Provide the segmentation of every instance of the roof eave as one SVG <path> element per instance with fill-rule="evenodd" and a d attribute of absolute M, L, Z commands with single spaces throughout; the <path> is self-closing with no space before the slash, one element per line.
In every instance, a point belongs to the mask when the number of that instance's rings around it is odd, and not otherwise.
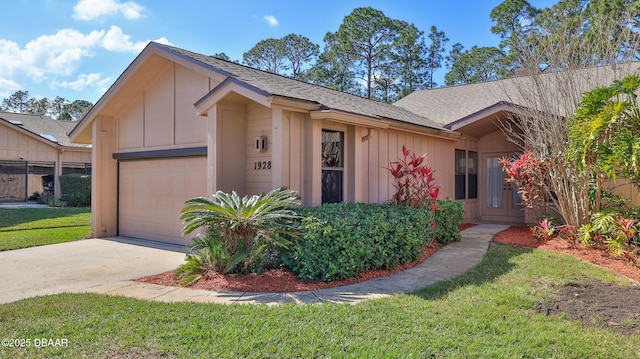
<path fill-rule="evenodd" d="M 266 107 L 271 107 L 271 94 L 252 86 L 233 77 L 229 77 L 209 92 L 195 103 L 194 105 L 199 116 L 207 116 L 210 109 L 216 104 L 230 93 L 236 93 L 250 100 L 260 104 Z"/>
<path fill-rule="evenodd" d="M 487 117 L 498 113 L 504 111 L 515 113 L 523 112 L 522 111 L 524 108 L 509 102 L 501 101 L 488 107 L 482 109 L 450 123 L 446 124 L 444 127 L 453 131 L 459 130 L 464 127 L 479 121 Z"/>
<path fill-rule="evenodd" d="M 347 124 L 354 124 L 369 128 L 385 129 L 389 127 L 388 123 L 382 121 L 378 118 L 373 118 L 366 116 L 333 109 L 320 109 L 322 110 L 310 111 L 310 118 L 316 120 L 330 120 Z"/>

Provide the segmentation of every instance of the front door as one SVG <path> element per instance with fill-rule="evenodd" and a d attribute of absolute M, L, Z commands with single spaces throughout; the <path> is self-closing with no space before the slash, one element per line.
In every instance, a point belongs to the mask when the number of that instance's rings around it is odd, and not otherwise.
<path fill-rule="evenodd" d="M 493 153 L 484 155 L 484 182 L 483 194 L 484 194 L 482 218 L 488 220 L 514 222 L 524 222 L 524 208 L 521 204 L 521 200 L 518 194 L 517 186 L 511 183 L 506 182 L 507 176 L 500 161 L 504 157 L 511 157 L 514 153 L 503 153 L 497 154 Z"/>

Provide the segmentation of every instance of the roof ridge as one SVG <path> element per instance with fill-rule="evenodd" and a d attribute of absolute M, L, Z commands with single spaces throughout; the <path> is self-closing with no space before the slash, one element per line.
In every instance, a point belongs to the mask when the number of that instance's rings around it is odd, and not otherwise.
<path fill-rule="evenodd" d="M 211 55 L 207 55 L 174 46 L 168 45 L 163 44 L 151 41 L 153 43 L 165 47 L 184 52 L 187 52 L 207 57 L 230 64 L 236 66 L 240 66 L 246 69 L 259 72 L 270 75 L 277 76 L 284 79 L 289 80 L 295 81 L 305 85 L 313 86 L 340 93 L 341 94 L 352 96 L 361 99 L 371 101 L 382 104 L 387 105 L 391 105 L 398 108 L 392 103 L 388 103 L 375 99 L 368 98 L 355 94 L 342 91 L 335 89 L 322 85 L 298 79 L 282 74 L 280 74 L 252 67 L 242 63 L 224 59 Z"/>
<path fill-rule="evenodd" d="M 184 49 L 175 46 L 151 42 L 150 45 L 161 50 L 167 51 L 175 55 L 195 62 L 213 71 L 246 83 L 269 94 L 273 95 L 314 102 L 331 109 L 343 111 L 379 119 L 383 118 L 401 122 L 412 123 L 423 127 L 449 131 L 440 124 L 429 118 L 394 104 L 380 101 L 341 91 L 317 84 L 262 70 L 239 63 Z"/>

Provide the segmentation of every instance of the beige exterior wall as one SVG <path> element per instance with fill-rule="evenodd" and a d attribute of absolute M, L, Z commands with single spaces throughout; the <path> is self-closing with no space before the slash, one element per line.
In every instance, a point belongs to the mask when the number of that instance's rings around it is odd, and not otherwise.
<path fill-rule="evenodd" d="M 113 116 L 98 116 L 93 123 L 93 160 L 92 205 L 93 235 L 97 237 L 113 236 L 118 234 L 118 200 L 122 201 L 120 211 L 127 215 L 131 204 L 127 197 L 118 199 L 118 184 L 119 178 L 118 163 L 112 155 L 149 151 L 201 147 L 207 146 L 209 121 L 194 110 L 193 103 L 218 84 L 215 80 L 170 61 L 165 61 L 154 73 L 154 77 L 134 76 L 127 88 L 140 88 L 139 92 L 127 93 L 128 97 L 114 99 L 121 105 Z M 165 190 L 180 198 L 180 202 L 166 209 L 170 214 L 158 212 L 158 218 L 170 218 L 171 230 L 167 229 L 168 236 L 178 236 L 177 217 L 179 213 L 175 207 L 183 205 L 185 192 L 191 197 L 208 195 L 207 186 L 199 184 L 183 191 L 169 186 Z M 198 168 L 175 166 L 163 170 L 196 177 L 205 184 L 207 180 L 206 159 L 195 161 L 186 158 L 184 163 L 196 163 Z M 157 184 L 163 181 L 152 172 L 136 171 L 136 184 L 132 188 L 146 184 L 155 191 L 159 191 Z M 244 150 L 243 146 L 237 146 L 232 137 L 222 138 L 223 147 L 229 151 L 220 151 L 221 156 L 239 156 L 244 160 L 244 155 L 233 155 L 239 149 Z M 244 127 L 232 119 L 228 122 L 220 121 L 220 132 L 245 133 Z M 216 186 L 230 186 L 230 179 L 238 173 L 231 160 L 220 172 L 228 174 Z M 238 112 L 232 106 L 221 106 L 222 118 Z M 124 233 L 139 233 L 132 229 L 131 223 L 124 221 Z M 135 161 L 123 166 L 128 166 L 149 163 L 144 161 Z M 141 223 L 141 231 L 149 229 Z M 153 201 L 145 195 L 144 200 Z M 163 209 L 153 208 L 157 212 Z M 121 212 L 120 222 L 124 217 Z M 241 181 L 236 183 L 242 187 Z"/>
<path fill-rule="evenodd" d="M 193 108 L 194 101 L 205 95 L 216 83 L 211 79 L 172 62 L 167 62 L 159 71 L 153 79 L 143 86 L 144 91 L 135 95 L 130 101 L 116 116 L 116 153 L 136 151 L 206 146 L 207 121 L 198 115 Z"/>
<path fill-rule="evenodd" d="M 179 226 L 174 223 L 177 207 L 160 213 L 159 204 L 153 205 L 156 193 L 166 187 L 173 188 L 173 183 L 164 183 L 177 175 L 175 181 L 182 183 L 186 177 L 195 176 L 204 182 L 189 186 L 190 192 L 183 187 L 172 189 L 173 200 L 181 207 L 186 197 L 207 196 L 218 190 L 246 195 L 264 193 L 282 185 L 300 192 L 304 206 L 316 206 L 322 203 L 321 170 L 322 129 L 343 130 L 345 138 L 344 200 L 352 202 L 384 202 L 390 199 L 394 191 L 388 169 L 390 162 L 398 159 L 404 146 L 420 154 L 427 153 L 438 183 L 442 185 L 441 198 L 453 198 L 454 141 L 420 133 L 421 129 L 415 127 L 414 132 L 379 128 L 368 129 L 363 123 L 373 120 L 354 117 L 356 125 L 344 118 L 338 120 L 314 119 L 308 109 L 293 107 L 295 103 L 284 105 L 273 104 L 244 88 L 233 89 L 240 92 L 217 91 L 215 101 L 195 110 L 194 103 L 219 84 L 220 78 L 189 69 L 171 61 L 163 62 L 152 56 L 147 67 L 142 67 L 131 75 L 118 92 L 106 100 L 105 108 L 92 123 L 93 153 L 93 233 L 98 237 L 118 235 L 118 222 L 126 234 L 183 243 L 177 238 Z M 127 173 L 118 172 L 118 162 L 113 156 L 202 147 L 207 146 L 207 157 L 196 159 L 167 159 L 120 161 Z M 143 210 L 172 223 L 170 228 L 158 231 L 158 224 L 153 221 L 154 216 L 135 218 Z M 267 137 L 266 151 L 255 151 L 255 139 L 261 136 Z M 146 208 L 137 208 L 137 201 L 146 201 Z M 176 165 L 161 167 L 162 160 Z M 124 181 L 119 194 L 118 180 Z"/>
<path fill-rule="evenodd" d="M 244 146 L 243 151 L 246 155 L 244 162 L 244 170 L 246 181 L 246 194 L 257 194 L 269 192 L 273 189 L 272 182 L 275 161 L 273 155 L 275 143 L 273 137 L 272 120 L 273 112 L 281 113 L 281 111 L 272 109 L 255 103 L 249 103 L 247 106 L 246 120 L 247 124 L 245 133 L 237 135 L 238 141 L 244 137 Z M 255 150 L 255 139 L 260 136 L 264 136 L 267 140 L 266 151 L 260 152 Z"/>
<path fill-rule="evenodd" d="M 225 192 L 235 191 L 242 196 L 246 195 L 247 191 L 246 163 L 247 151 L 245 139 L 247 130 L 247 115 L 246 106 L 242 104 L 226 103 L 220 103 L 217 107 L 218 129 L 218 151 L 216 161 L 219 170 L 218 174 L 216 190 L 221 190 Z"/>
<path fill-rule="evenodd" d="M 0 160 L 39 162 L 51 162 L 55 163 L 53 170 L 56 178 L 62 174 L 62 168 L 63 162 L 77 162 L 90 163 L 92 159 L 91 148 L 60 147 L 48 143 L 40 138 L 36 135 L 27 134 L 6 125 L 0 123 Z M 36 192 L 43 193 L 42 175 L 28 175 L 28 179 L 20 175 L 21 186 L 12 186 L 14 193 L 3 193 L 0 197 L 15 198 L 24 198 L 24 192 L 18 188 L 24 186 L 24 180 L 28 181 L 27 190 L 28 197 Z M 55 186 L 54 191 L 57 197 L 61 196 L 59 181 L 55 181 Z M 8 179 L 0 178 L 0 182 Z M 17 177 L 11 179 L 16 181 Z"/>
<path fill-rule="evenodd" d="M 0 159 L 5 160 L 46 161 L 54 162 L 58 160 L 59 150 L 49 144 L 8 127 L 0 123 Z"/>
<path fill-rule="evenodd" d="M 92 165 L 92 236 L 100 238 L 117 235 L 117 215 L 118 211 L 117 204 L 118 172 L 117 161 L 112 158 L 115 148 L 116 139 L 115 126 L 115 122 L 113 118 L 103 116 L 99 116 L 92 122 L 92 138 L 93 140 Z"/>
<path fill-rule="evenodd" d="M 280 185 L 296 191 L 302 195 L 304 188 L 304 160 L 305 156 L 304 149 L 304 128 L 312 121 L 307 113 L 291 111 L 283 111 L 281 117 L 281 123 L 280 128 L 283 130 L 278 139 L 274 141 L 275 144 L 279 143 L 281 157 L 280 166 L 273 166 L 273 187 Z M 277 132 L 278 126 L 275 124 L 278 116 L 274 116 L 274 137 Z"/>
<path fill-rule="evenodd" d="M 388 169 L 390 162 L 398 159 L 402 154 L 403 145 L 421 154 L 426 152 L 428 156 L 427 161 L 434 169 L 437 182 L 441 184 L 441 198 L 453 197 L 453 187 L 448 184 L 453 183 L 453 141 L 426 135 L 383 129 L 372 129 L 368 139 L 363 140 L 369 131 L 364 127 L 326 120 L 312 120 L 306 113 L 291 111 L 283 111 L 281 121 L 276 114 L 273 121 L 274 151 L 281 154 L 282 161 L 274 155 L 272 175 L 273 179 L 272 185 L 264 190 L 280 186 L 284 186 L 300 192 L 304 206 L 316 206 L 322 203 L 321 174 L 321 134 L 323 129 L 337 130 L 344 132 L 344 200 L 351 202 L 373 202 L 380 203 L 390 200 L 394 190 Z M 282 129 L 278 135 L 278 128 Z"/>
<path fill-rule="evenodd" d="M 79 150 L 74 150 L 66 149 L 62 152 L 61 159 L 63 162 L 78 162 L 91 163 L 92 153 L 90 148 Z"/>
<path fill-rule="evenodd" d="M 434 170 L 435 180 L 442 186 L 440 190 L 440 199 L 453 198 L 454 192 L 453 184 L 454 180 L 453 172 L 454 156 L 454 141 L 428 136 L 390 130 L 373 130 L 370 140 L 363 143 L 362 160 L 365 166 L 365 172 L 363 186 L 366 200 L 370 202 L 384 202 L 390 200 L 395 190 L 391 182 L 392 178 L 388 170 L 390 163 L 402 157 L 402 149 L 403 145 L 419 154 L 427 153 L 426 162 L 430 164 Z"/>

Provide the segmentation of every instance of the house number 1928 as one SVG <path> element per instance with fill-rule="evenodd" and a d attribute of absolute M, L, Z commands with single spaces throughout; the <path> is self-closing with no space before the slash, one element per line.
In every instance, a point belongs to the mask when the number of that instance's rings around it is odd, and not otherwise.
<path fill-rule="evenodd" d="M 268 170 L 272 168 L 272 161 L 259 161 L 254 163 L 254 170 Z"/>

